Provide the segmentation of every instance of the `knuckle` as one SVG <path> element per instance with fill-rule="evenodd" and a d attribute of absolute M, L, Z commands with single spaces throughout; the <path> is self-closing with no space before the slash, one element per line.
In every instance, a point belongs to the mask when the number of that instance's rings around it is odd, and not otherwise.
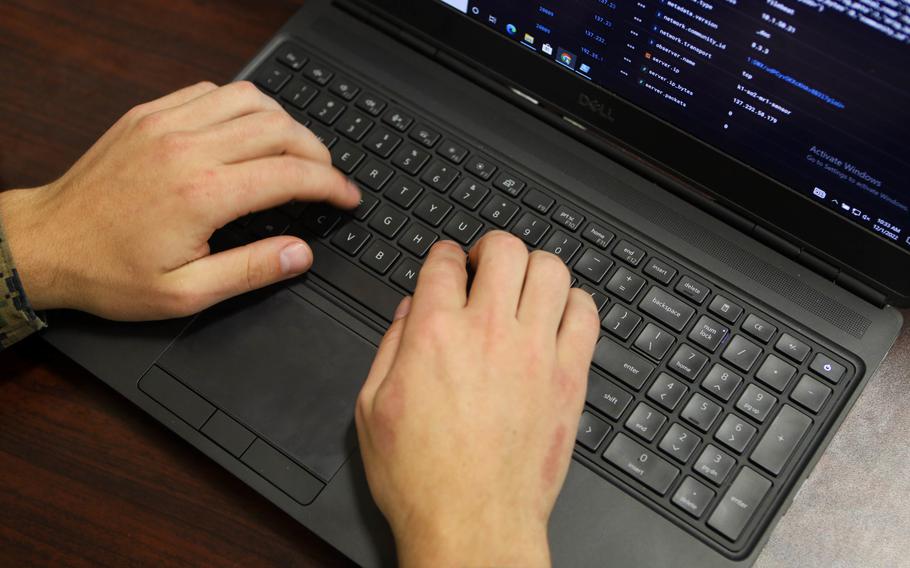
<path fill-rule="evenodd" d="M 557 256 L 551 253 L 540 250 L 536 250 L 530 254 L 529 264 L 536 270 L 540 270 L 548 277 L 556 279 L 563 279 L 568 281 L 569 275 L 568 269 L 561 259 Z"/>
<path fill-rule="evenodd" d="M 217 88 L 217 85 L 213 82 L 208 80 L 204 80 L 197 83 L 195 87 L 202 90 L 212 90 Z"/>
<path fill-rule="evenodd" d="M 262 101 L 265 97 L 259 89 L 250 81 L 238 81 L 229 85 L 231 95 L 240 98 L 242 101 L 254 104 Z"/>
<path fill-rule="evenodd" d="M 146 134 L 152 134 L 156 133 L 162 129 L 165 115 L 160 111 L 142 115 L 135 123 L 137 131 Z"/>
<path fill-rule="evenodd" d="M 180 156 L 186 151 L 190 144 L 192 138 L 187 133 L 181 132 L 169 132 L 160 136 L 157 143 L 163 158 L 170 159 Z"/>
<path fill-rule="evenodd" d="M 204 305 L 204 299 L 202 295 L 192 287 L 182 281 L 165 289 L 160 292 L 162 296 L 162 304 L 170 316 L 175 317 L 181 317 L 191 315 L 196 313 L 202 309 Z"/>

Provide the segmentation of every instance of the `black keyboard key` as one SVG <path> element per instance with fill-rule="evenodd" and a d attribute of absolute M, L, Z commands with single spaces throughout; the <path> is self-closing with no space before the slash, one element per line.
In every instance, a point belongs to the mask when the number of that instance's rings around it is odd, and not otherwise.
<path fill-rule="evenodd" d="M 676 291 L 698 304 L 702 304 L 708 296 L 710 292 L 709 288 L 688 276 L 683 276 L 675 288 Z"/>
<path fill-rule="evenodd" d="M 721 324 L 706 316 L 702 316 L 693 328 L 688 337 L 691 340 L 710 352 L 714 352 L 729 334 L 729 329 Z"/>
<path fill-rule="evenodd" d="M 612 441 L 603 455 L 604 459 L 608 461 L 633 478 L 660 494 L 665 495 L 678 475 L 679 470 L 663 459 L 620 432 Z"/>
<path fill-rule="evenodd" d="M 485 181 L 489 181 L 498 168 L 489 158 L 481 155 L 475 155 L 470 159 L 469 159 L 465 166 L 465 170 Z"/>
<path fill-rule="evenodd" d="M 418 257 L 422 257 L 427 254 L 430 248 L 438 239 L 438 235 L 432 231 L 416 223 L 410 226 L 401 237 L 399 243 L 404 249 Z"/>
<path fill-rule="evenodd" d="M 796 368 L 771 353 L 765 360 L 755 375 L 757 379 L 777 391 L 782 392 L 796 373 Z"/>
<path fill-rule="evenodd" d="M 326 125 L 332 125 L 346 109 L 346 105 L 339 99 L 329 94 L 322 94 L 311 104 L 307 113 Z"/>
<path fill-rule="evenodd" d="M 512 229 L 512 233 L 520 238 L 528 245 L 532 247 L 536 247 L 551 226 L 548 223 L 529 213 L 525 213 L 519 220 Z"/>
<path fill-rule="evenodd" d="M 320 237 L 325 237 L 329 235 L 332 230 L 341 221 L 341 213 L 336 209 L 324 204 L 317 204 L 308 208 L 303 214 L 300 220 L 300 224 L 308 231 Z"/>
<path fill-rule="evenodd" d="M 776 327 L 765 321 L 754 314 L 750 314 L 746 319 L 742 325 L 743 331 L 765 343 L 769 341 L 776 331 Z"/>
<path fill-rule="evenodd" d="M 771 487 L 771 483 L 747 467 L 744 467 L 713 512 L 707 524 L 734 542 L 738 538 Z"/>
<path fill-rule="evenodd" d="M 665 373 L 660 373 L 657 378 L 647 392 L 647 397 L 668 411 L 672 411 L 676 406 L 688 390 L 679 380 Z"/>
<path fill-rule="evenodd" d="M 370 136 L 365 140 L 364 145 L 368 149 L 383 158 L 388 158 L 402 142 L 402 138 L 385 128 L 379 128 L 374 130 Z"/>
<path fill-rule="evenodd" d="M 694 314 L 695 310 L 669 293 L 653 285 L 639 305 L 641 310 L 677 332 L 681 332 Z"/>
<path fill-rule="evenodd" d="M 356 180 L 366 187 L 374 191 L 378 191 L 394 176 L 394 170 L 382 163 L 374 159 L 371 159 L 361 167 L 355 177 Z"/>
<path fill-rule="evenodd" d="M 465 212 L 459 210 L 450 220 L 443 230 L 449 236 L 456 241 L 464 245 L 468 245 L 482 228 L 483 224 L 478 220 L 472 217 Z"/>
<path fill-rule="evenodd" d="M 688 345 L 682 344 L 677 350 L 667 365 L 668 368 L 690 381 L 694 381 L 708 362 L 708 358 Z"/>
<path fill-rule="evenodd" d="M 679 416 L 703 432 L 707 432 L 721 411 L 720 407 L 697 392 L 691 398 Z"/>
<path fill-rule="evenodd" d="M 617 304 L 615 304 L 601 322 L 602 327 L 612 334 L 624 340 L 628 339 L 636 327 L 643 319 L 633 312 Z"/>
<path fill-rule="evenodd" d="M 466 147 L 451 140 L 446 140 L 437 148 L 437 153 L 455 164 L 461 164 L 470 153 Z"/>
<path fill-rule="evenodd" d="M 620 266 L 609 281 L 606 286 L 607 291 L 627 302 L 631 303 L 641 290 L 646 283 L 645 279 L 630 271 Z"/>
<path fill-rule="evenodd" d="M 742 377 L 734 372 L 719 364 L 715 364 L 711 369 L 701 384 L 702 388 L 724 401 L 729 401 L 732 396 L 742 381 Z"/>
<path fill-rule="evenodd" d="M 304 68 L 302 75 L 308 79 L 313 81 L 319 85 L 323 86 L 328 84 L 334 76 L 334 72 L 322 64 L 311 60 Z"/>
<path fill-rule="evenodd" d="M 749 372 L 762 353 L 762 349 L 741 335 L 735 335 L 721 355 L 723 359 L 744 372 Z"/>
<path fill-rule="evenodd" d="M 716 295 L 710 304 L 708 309 L 713 313 L 727 322 L 727 323 L 734 324 L 743 312 L 743 308 L 720 295 Z"/>
<path fill-rule="evenodd" d="M 406 258 L 398 266 L 392 274 L 391 281 L 405 289 L 408 293 L 413 294 L 416 289 L 417 279 L 421 265 L 413 260 Z"/>
<path fill-rule="evenodd" d="M 574 272 L 595 283 L 600 283 L 613 264 L 612 260 L 597 252 L 592 249 L 587 249 L 578 261 L 574 264 Z"/>
<path fill-rule="evenodd" d="M 584 216 L 566 206 L 562 205 L 553 213 L 552 218 L 554 221 L 572 231 L 576 231 L 584 221 Z"/>
<path fill-rule="evenodd" d="M 296 108 L 302 110 L 318 95 L 318 89 L 312 85 L 298 78 L 289 83 L 281 92 L 281 98 Z"/>
<path fill-rule="evenodd" d="M 407 216 L 387 205 L 383 205 L 373 217 L 369 224 L 369 226 L 375 229 L 382 235 L 391 239 L 398 233 L 408 220 Z"/>
<path fill-rule="evenodd" d="M 522 202 L 538 212 L 545 215 L 551 209 L 555 202 L 554 199 L 535 189 L 530 189 L 525 195 Z"/>
<path fill-rule="evenodd" d="M 709 444 L 701 454 L 693 467 L 693 471 L 698 473 L 716 485 L 721 485 L 725 480 L 736 463 L 735 459 L 725 453 L 714 446 Z"/>
<path fill-rule="evenodd" d="M 677 461 L 683 464 L 687 463 L 690 458 L 701 441 L 697 436 L 678 424 L 672 424 L 660 443 L 659 448 Z"/>
<path fill-rule="evenodd" d="M 580 241 L 569 236 L 562 231 L 558 231 L 550 237 L 542 248 L 543 250 L 559 256 L 564 263 L 568 264 L 572 258 L 581 247 Z"/>
<path fill-rule="evenodd" d="M 307 63 L 308 58 L 300 48 L 290 43 L 285 43 L 277 49 L 275 59 L 295 71 L 299 71 Z"/>
<path fill-rule="evenodd" d="M 755 385 L 750 384 L 743 393 L 736 404 L 736 408 L 748 416 L 754 419 L 760 423 L 764 422 L 777 402 L 776 398 Z"/>
<path fill-rule="evenodd" d="M 328 148 L 331 149 L 338 140 L 338 136 L 332 131 L 317 123 L 309 125 L 309 130 L 313 133 L 322 144 Z"/>
<path fill-rule="evenodd" d="M 517 197 L 526 186 L 526 182 L 514 175 L 508 172 L 502 172 L 496 179 L 494 183 L 495 186 L 513 197 Z"/>
<path fill-rule="evenodd" d="M 645 251 L 639 247 L 627 241 L 624 240 L 619 242 L 613 250 L 613 255 L 630 265 L 634 267 L 639 265 L 646 255 Z"/>
<path fill-rule="evenodd" d="M 356 219 L 361 221 L 365 220 L 378 204 L 379 200 L 371 195 L 362 192 L 359 206 L 352 212 L 352 216 Z"/>
<path fill-rule="evenodd" d="M 465 177 L 458 185 L 451 195 L 451 199 L 457 203 L 472 211 L 477 209 L 490 190 L 475 180 Z"/>
<path fill-rule="evenodd" d="M 593 373 L 590 373 L 586 398 L 587 403 L 591 405 L 614 421 L 618 420 L 634 398 L 611 381 L 605 379 Z"/>
<path fill-rule="evenodd" d="M 643 439 L 650 442 L 656 437 L 657 433 L 666 421 L 666 417 L 649 406 L 644 403 L 639 403 L 625 423 L 625 427 Z"/>
<path fill-rule="evenodd" d="M 598 290 L 590 286 L 586 285 L 582 285 L 581 288 L 583 290 L 591 296 L 599 313 L 601 312 L 608 303 L 609 301 L 608 297 Z"/>
<path fill-rule="evenodd" d="M 276 210 L 270 210 L 255 215 L 247 228 L 247 230 L 258 238 L 263 239 L 280 235 L 288 229 L 290 222 L 289 218 Z"/>
<path fill-rule="evenodd" d="M 804 362 L 810 352 L 810 347 L 787 333 L 783 333 L 775 345 L 775 349 L 789 358 L 799 363 Z"/>
<path fill-rule="evenodd" d="M 646 264 L 643 270 L 645 274 L 650 276 L 659 282 L 665 285 L 669 284 L 671 280 L 675 277 L 677 270 L 659 259 L 651 258 Z"/>
<path fill-rule="evenodd" d="M 384 122 L 400 132 L 404 132 L 414 123 L 414 118 L 398 109 L 390 109 L 383 117 Z"/>
<path fill-rule="evenodd" d="M 409 209 L 422 193 L 424 189 L 415 182 L 402 176 L 398 176 L 389 184 L 384 193 L 387 198 L 394 203 L 404 209 Z"/>
<path fill-rule="evenodd" d="M 610 426 L 589 412 L 583 412 L 579 423 L 576 440 L 581 445 L 592 452 L 596 450 L 606 437 L 610 430 Z"/>
<path fill-rule="evenodd" d="M 370 233 L 362 227 L 353 223 L 348 223 L 336 232 L 330 242 L 346 253 L 351 256 L 356 255 L 370 238 Z"/>
<path fill-rule="evenodd" d="M 385 274 L 394 262 L 401 254 L 389 244 L 382 241 L 374 241 L 361 258 L 361 262 L 368 267 L 379 274 Z"/>
<path fill-rule="evenodd" d="M 519 210 L 519 206 L 507 200 L 495 195 L 487 204 L 481 212 L 481 216 L 495 225 L 500 228 L 505 228 L 508 224 L 512 220 Z"/>
<path fill-rule="evenodd" d="M 420 201 L 414 211 L 415 215 L 432 226 L 438 227 L 444 219 L 453 208 L 453 207 L 440 196 L 429 194 Z"/>
<path fill-rule="evenodd" d="M 674 494 L 672 502 L 687 513 L 697 519 L 703 515 L 711 501 L 715 497 L 715 492 L 691 476 L 687 476 Z"/>
<path fill-rule="evenodd" d="M 418 125 L 411 131 L 410 136 L 411 138 L 426 148 L 431 148 L 435 146 L 441 138 L 441 134 L 438 132 L 424 125 Z"/>
<path fill-rule="evenodd" d="M 350 110 L 337 123 L 335 128 L 344 135 L 353 140 L 359 142 L 366 134 L 373 125 L 373 121 L 363 114 L 354 110 Z"/>
<path fill-rule="evenodd" d="M 831 394 L 832 390 L 817 380 L 807 375 L 803 375 L 791 393 L 790 398 L 805 408 L 814 413 L 818 413 Z"/>
<path fill-rule="evenodd" d="M 284 67 L 272 63 L 260 71 L 255 78 L 255 82 L 266 91 L 273 94 L 277 93 L 291 80 L 291 73 Z"/>
<path fill-rule="evenodd" d="M 603 250 L 605 250 L 613 239 L 615 235 L 606 229 L 595 223 L 589 223 L 582 234 L 583 238 Z"/>
<path fill-rule="evenodd" d="M 595 365 L 612 376 L 618 379 L 635 390 L 639 390 L 644 383 L 650 376 L 655 367 L 643 357 L 606 338 L 601 338 L 597 344 L 593 359 Z"/>
<path fill-rule="evenodd" d="M 459 175 L 458 171 L 454 166 L 438 161 L 434 161 L 424 173 L 421 178 L 428 186 L 442 193 L 446 192 Z"/>
<path fill-rule="evenodd" d="M 349 101 L 353 100 L 360 92 L 360 88 L 347 79 L 340 77 L 333 82 L 330 88 L 331 92 L 339 96 L 343 99 Z"/>
<path fill-rule="evenodd" d="M 720 426 L 715 434 L 715 439 L 726 446 L 738 453 L 742 453 L 745 448 L 757 432 L 756 428 L 747 423 L 744 419 L 729 413 Z"/>
<path fill-rule="evenodd" d="M 362 110 L 363 110 L 372 116 L 379 116 L 386 107 L 387 103 L 376 95 L 369 93 L 363 93 L 357 101 L 356 106 Z"/>
<path fill-rule="evenodd" d="M 817 374 L 830 382 L 835 384 L 839 382 L 846 372 L 846 368 L 825 354 L 819 353 L 815 357 L 810 365 L 810 369 Z"/>
<path fill-rule="evenodd" d="M 660 361 L 666 354 L 675 341 L 673 336 L 652 323 L 648 323 L 639 335 L 634 344 L 636 348 L 643 352 L 654 360 Z"/>
<path fill-rule="evenodd" d="M 773 475 L 779 475 L 812 424 L 812 420 L 789 405 L 785 405 L 778 414 L 753 451 L 750 460 Z"/>
<path fill-rule="evenodd" d="M 331 151 L 333 166 L 343 173 L 350 175 L 356 168 L 364 158 L 366 154 L 358 148 L 344 141 L 341 141 L 334 145 Z"/>
<path fill-rule="evenodd" d="M 407 173 L 415 175 L 419 172 L 430 159 L 430 154 L 427 152 L 410 143 L 405 143 L 393 158 L 392 163 Z"/>

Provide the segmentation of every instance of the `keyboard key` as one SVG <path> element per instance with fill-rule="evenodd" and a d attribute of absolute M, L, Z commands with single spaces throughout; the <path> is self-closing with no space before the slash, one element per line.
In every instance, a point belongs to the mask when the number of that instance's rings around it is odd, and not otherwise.
<path fill-rule="evenodd" d="M 693 471 L 698 473 L 710 481 L 717 485 L 721 485 L 724 481 L 736 463 L 735 459 L 720 450 L 714 446 L 709 444 L 702 453 L 693 467 Z"/>
<path fill-rule="evenodd" d="M 675 276 L 678 271 L 662 261 L 654 258 L 651 258 L 643 269 L 644 273 L 650 276 L 662 284 L 667 285 Z"/>
<path fill-rule="evenodd" d="M 610 430 L 610 426 L 589 412 L 583 412 L 579 423 L 576 440 L 581 445 L 592 452 L 596 450 L 606 437 Z"/>
<path fill-rule="evenodd" d="M 765 360 L 755 375 L 757 379 L 777 391 L 782 392 L 796 373 L 796 368 L 785 362 L 775 355 L 771 354 Z"/>
<path fill-rule="evenodd" d="M 399 243 L 404 249 L 418 257 L 422 257 L 427 254 L 430 248 L 438 239 L 438 235 L 430 230 L 416 223 L 410 226 L 401 237 Z"/>
<path fill-rule="evenodd" d="M 624 240 L 619 242 L 613 250 L 613 255 L 630 265 L 634 267 L 639 265 L 646 255 L 645 251 L 639 247 L 627 241 Z"/>
<path fill-rule="evenodd" d="M 547 241 L 543 248 L 543 250 L 554 254 L 558 256 L 567 264 L 581 247 L 581 242 L 569 236 L 565 233 L 561 231 L 556 231 Z M 605 303 L 607 298 L 601 294 Z"/>
<path fill-rule="evenodd" d="M 729 334 L 729 329 L 706 316 L 702 316 L 693 328 L 688 337 L 691 340 L 710 352 L 714 352 L 721 343 Z"/>
<path fill-rule="evenodd" d="M 715 495 L 715 492 L 691 476 L 687 476 L 674 494 L 672 501 L 674 504 L 697 519 L 702 516 Z"/>
<path fill-rule="evenodd" d="M 364 158 L 366 154 L 356 147 L 342 140 L 331 149 L 332 161 L 333 166 L 343 173 L 350 175 L 356 168 Z"/>
<path fill-rule="evenodd" d="M 393 164 L 411 175 L 416 175 L 430 159 L 430 155 L 427 151 L 422 150 L 410 143 L 406 143 L 402 147 L 395 155 L 392 160 Z"/>
<path fill-rule="evenodd" d="M 634 344 L 636 348 L 655 360 L 660 361 L 671 347 L 675 340 L 671 334 L 663 330 L 654 324 L 648 323 L 644 329 L 639 335 Z"/>
<path fill-rule="evenodd" d="M 301 224 L 305 229 L 319 237 L 325 237 L 329 235 L 332 230 L 341 220 L 341 213 L 337 210 L 325 204 L 317 204 L 307 208 L 300 220 Z"/>
<path fill-rule="evenodd" d="M 490 190 L 475 180 L 465 177 L 458 185 L 449 197 L 457 203 L 472 211 L 477 209 Z"/>
<path fill-rule="evenodd" d="M 614 237 L 614 234 L 599 225 L 595 223 L 589 223 L 582 234 L 583 238 L 603 250 L 605 250 Z"/>
<path fill-rule="evenodd" d="M 411 125 L 414 121 L 413 117 L 398 109 L 392 108 L 383 117 L 384 122 L 400 132 L 405 132 Z"/>
<path fill-rule="evenodd" d="M 595 283 L 599 283 L 604 277 L 613 264 L 612 260 L 596 252 L 592 249 L 587 249 L 574 266 L 574 271 L 582 276 Z"/>
<path fill-rule="evenodd" d="M 762 349 L 740 335 L 735 335 L 722 354 L 723 359 L 744 372 L 748 372 L 762 353 Z"/>
<path fill-rule="evenodd" d="M 391 281 L 405 289 L 408 293 L 413 294 L 416 288 L 417 279 L 421 265 L 413 260 L 406 258 L 400 263 L 398 267 L 393 273 L 391 277 Z"/>
<path fill-rule="evenodd" d="M 654 366 L 641 356 L 606 338 L 601 338 L 596 346 L 593 361 L 595 365 L 612 376 L 618 379 L 635 390 L 639 390 L 654 370 Z"/>
<path fill-rule="evenodd" d="M 700 304 L 704 302 L 710 292 L 710 289 L 702 284 L 687 276 L 683 276 L 675 288 L 676 291 L 698 304 Z"/>
<path fill-rule="evenodd" d="M 804 361 L 810 352 L 810 347 L 787 333 L 783 333 L 775 346 L 775 349 L 789 358 L 799 363 Z"/>
<path fill-rule="evenodd" d="M 299 71 L 307 63 L 308 58 L 300 48 L 290 43 L 284 43 L 276 52 L 276 60 L 295 71 Z"/>
<path fill-rule="evenodd" d="M 343 99 L 349 101 L 353 100 L 360 91 L 359 87 L 351 83 L 348 79 L 342 78 L 338 78 L 330 87 L 330 91 L 339 96 Z"/>
<path fill-rule="evenodd" d="M 350 256 L 355 256 L 369 239 L 371 235 L 367 230 L 353 223 L 348 223 L 339 230 L 331 240 L 332 243 Z"/>
<path fill-rule="evenodd" d="M 668 462 L 642 446 L 621 432 L 612 441 L 603 455 L 604 459 L 608 461 L 633 478 L 662 495 L 665 495 L 680 472 Z"/>
<path fill-rule="evenodd" d="M 394 170 L 382 163 L 371 158 L 364 166 L 360 168 L 355 178 L 360 183 L 371 190 L 378 191 L 394 176 Z"/>
<path fill-rule="evenodd" d="M 723 296 L 717 294 L 707 309 L 728 323 L 734 324 L 742 313 L 744 308 L 732 302 Z"/>
<path fill-rule="evenodd" d="M 332 150 L 339 137 L 334 132 L 317 123 L 314 123 L 307 127 L 317 138 L 323 145 Z M 348 148 L 356 150 L 356 149 L 348 144 Z M 334 153 L 333 155 L 333 161 L 334 159 Z"/>
<path fill-rule="evenodd" d="M 742 382 L 742 377 L 721 365 L 715 364 L 701 383 L 702 388 L 724 401 L 729 401 L 735 391 Z"/>
<path fill-rule="evenodd" d="M 352 216 L 359 221 L 364 221 L 378 204 L 379 200 L 371 195 L 366 193 L 361 193 L 360 205 L 352 212 Z"/>
<path fill-rule="evenodd" d="M 380 274 L 385 274 L 394 262 L 401 254 L 387 243 L 380 241 L 374 241 L 361 258 L 362 263 L 374 271 Z"/>
<path fill-rule="evenodd" d="M 370 93 L 365 93 L 360 96 L 356 104 L 357 107 L 374 117 L 380 115 L 387 105 L 387 103 L 375 95 Z"/>
<path fill-rule="evenodd" d="M 835 384 L 839 382 L 846 372 L 846 368 L 842 365 L 836 362 L 825 354 L 819 353 L 815 357 L 810 365 L 810 369 L 817 374 L 830 382 Z"/>
<path fill-rule="evenodd" d="M 322 86 L 326 85 L 331 80 L 335 73 L 320 63 L 311 60 L 305 67 L 302 74 L 308 79 L 313 81 Z"/>
<path fill-rule="evenodd" d="M 743 331 L 765 343 L 768 342 L 776 331 L 776 327 L 770 324 L 757 316 L 753 314 L 750 314 L 743 323 L 742 327 Z"/>
<path fill-rule="evenodd" d="M 590 295 L 594 301 L 596 308 L 600 313 L 607 304 L 608 304 L 609 300 L 606 295 L 597 290 L 590 286 L 586 285 L 582 285 L 580 288 Z"/>
<path fill-rule="evenodd" d="M 580 227 L 584 220 L 584 216 L 562 204 L 554 213 L 552 217 L 554 221 L 572 231 L 576 230 Z"/>
<path fill-rule="evenodd" d="M 432 226 L 438 227 L 453 207 L 440 196 L 429 194 L 423 198 L 414 210 L 415 215 Z"/>
<path fill-rule="evenodd" d="M 779 475 L 812 423 L 811 419 L 789 405 L 785 405 L 778 414 L 753 451 L 750 460 L 772 474 Z"/>
<path fill-rule="evenodd" d="M 423 125 L 417 125 L 410 135 L 411 138 L 427 148 L 431 148 L 437 144 L 441 137 L 441 136 L 438 132 Z"/>
<path fill-rule="evenodd" d="M 487 204 L 481 212 L 481 216 L 495 225 L 500 228 L 505 228 L 519 211 L 519 206 L 509 201 L 498 196 L 494 196 Z"/>
<path fill-rule="evenodd" d="M 546 214 L 551 209 L 555 202 L 554 199 L 535 189 L 530 189 L 525 195 L 522 202 L 542 214 Z"/>
<path fill-rule="evenodd" d="M 444 232 L 458 242 L 464 245 L 468 245 L 482 228 L 483 224 L 470 216 L 466 212 L 459 211 L 449 222 L 444 229 Z"/>
<path fill-rule="evenodd" d="M 665 373 L 660 373 L 655 381 L 650 388 L 647 393 L 648 398 L 652 400 L 665 409 L 671 411 L 675 408 L 688 389 L 677 379 Z"/>
<path fill-rule="evenodd" d="M 259 72 L 254 82 L 268 92 L 274 94 L 279 92 L 291 79 L 291 73 L 285 68 L 279 65 L 271 64 Z"/>
<path fill-rule="evenodd" d="M 489 181 L 498 168 L 490 159 L 485 156 L 474 154 L 465 165 L 465 170 L 485 181 Z"/>
<path fill-rule="evenodd" d="M 288 228 L 290 224 L 289 218 L 276 210 L 270 210 L 255 215 L 247 228 L 247 230 L 258 238 L 263 239 L 283 234 Z"/>
<path fill-rule="evenodd" d="M 513 228 L 511 232 L 523 240 L 528 245 L 532 247 L 536 246 L 549 229 L 550 225 L 546 222 L 529 213 L 525 213 L 519 220 Z"/>
<path fill-rule="evenodd" d="M 708 520 L 707 524 L 734 542 L 738 538 L 771 487 L 771 483 L 746 466 L 740 472 L 732 485 L 727 491 L 718 505 Z"/>
<path fill-rule="evenodd" d="M 639 305 L 641 310 L 677 332 L 681 332 L 695 313 L 695 310 L 671 294 L 653 285 Z"/>
<path fill-rule="evenodd" d="M 366 140 L 363 145 L 368 149 L 383 158 L 388 158 L 402 142 L 402 138 L 395 134 L 385 128 L 379 128 L 374 130 Z"/>
<path fill-rule="evenodd" d="M 611 381 L 605 379 L 593 373 L 589 373 L 589 377 L 586 401 L 598 410 L 613 420 L 618 420 L 633 399 L 633 397 Z"/>
<path fill-rule="evenodd" d="M 436 151 L 445 158 L 455 164 L 461 164 L 467 156 L 469 152 L 466 147 L 451 140 L 445 140 Z"/>
<path fill-rule="evenodd" d="M 388 238 L 393 238 L 404 225 L 407 221 L 407 216 L 384 204 L 377 212 L 368 225 L 377 230 L 379 233 Z"/>
<path fill-rule="evenodd" d="M 624 340 L 628 339 L 642 318 L 629 310 L 619 305 L 614 305 L 601 323 L 602 327 L 614 335 Z"/>
<path fill-rule="evenodd" d="M 716 440 L 738 453 L 742 452 L 754 436 L 757 430 L 741 418 L 729 413 L 715 434 Z"/>
<path fill-rule="evenodd" d="M 702 431 L 707 432 L 721 411 L 720 407 L 697 392 L 691 398 L 681 413 L 680 417 Z"/>
<path fill-rule="evenodd" d="M 694 381 L 708 362 L 708 358 L 686 344 L 681 344 L 667 365 L 668 368 L 690 381 Z"/>
<path fill-rule="evenodd" d="M 374 124 L 373 121 L 368 118 L 363 114 L 354 110 L 349 110 L 338 122 L 336 126 L 337 130 L 349 138 L 355 141 L 360 141 Z"/>
<path fill-rule="evenodd" d="M 661 450 L 667 453 L 670 457 L 683 464 L 687 463 L 690 458 L 701 441 L 697 436 L 678 424 L 673 424 L 662 439 L 659 446 Z"/>
<path fill-rule="evenodd" d="M 430 187 L 442 193 L 446 192 L 459 175 L 458 171 L 454 166 L 448 165 L 442 162 L 437 161 L 432 163 L 428 169 L 424 173 L 420 179 Z"/>
<path fill-rule="evenodd" d="M 347 108 L 340 99 L 328 94 L 321 94 L 309 107 L 308 114 L 327 125 L 332 125 Z"/>
<path fill-rule="evenodd" d="M 318 95 L 318 89 L 301 79 L 297 78 L 288 84 L 281 92 L 281 98 L 289 103 L 298 109 L 302 110 Z"/>
<path fill-rule="evenodd" d="M 650 442 L 656 437 L 657 433 L 666 421 L 666 417 L 649 406 L 644 403 L 639 403 L 625 423 L 625 427 L 640 437 Z"/>
<path fill-rule="evenodd" d="M 645 279 L 630 271 L 623 267 L 619 267 L 616 271 L 606 286 L 607 290 L 619 298 L 627 302 L 631 303 L 646 283 Z"/>
<path fill-rule="evenodd" d="M 386 189 L 384 193 L 387 198 L 394 203 L 404 209 L 409 209 L 421 194 L 424 189 L 418 185 L 414 181 L 399 175 Z"/>
<path fill-rule="evenodd" d="M 496 179 L 494 183 L 495 186 L 513 197 L 517 197 L 527 184 L 525 182 L 509 172 L 502 172 Z"/>
<path fill-rule="evenodd" d="M 778 400 L 775 397 L 764 391 L 756 385 L 750 384 L 741 396 L 735 407 L 748 416 L 754 419 L 760 423 L 764 422 Z"/>
<path fill-rule="evenodd" d="M 831 394 L 831 389 L 823 384 L 819 381 L 807 375 L 803 375 L 791 393 L 790 398 L 812 412 L 817 414 Z"/>

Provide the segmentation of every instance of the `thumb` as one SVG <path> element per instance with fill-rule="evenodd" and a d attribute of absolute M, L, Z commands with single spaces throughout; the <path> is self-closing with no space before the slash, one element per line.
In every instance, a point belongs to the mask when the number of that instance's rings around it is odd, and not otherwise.
<path fill-rule="evenodd" d="M 393 365 L 397 355 L 411 306 L 411 296 L 406 296 L 401 302 L 395 312 L 394 320 L 388 329 L 380 344 L 367 378 L 362 387 L 358 402 L 361 407 L 361 411 L 372 409 L 373 402 L 376 393 L 385 380 Z"/>

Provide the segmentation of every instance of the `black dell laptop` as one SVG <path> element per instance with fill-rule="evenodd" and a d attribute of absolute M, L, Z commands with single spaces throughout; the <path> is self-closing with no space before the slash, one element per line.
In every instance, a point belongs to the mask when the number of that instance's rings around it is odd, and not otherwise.
<path fill-rule="evenodd" d="M 238 220 L 212 236 L 215 250 L 282 233 L 300 234 L 312 243 L 316 261 L 310 275 L 227 303 L 191 319 L 150 324 L 116 324 L 73 313 L 54 313 L 47 340 L 345 554 L 366 567 L 395 563 L 392 535 L 369 495 L 355 439 L 354 401 L 397 302 L 412 290 L 429 246 L 443 238 L 471 247 L 486 231 L 501 229 L 562 258 L 601 311 L 602 325 L 569 474 L 551 521 L 550 538 L 556 566 L 743 566 L 751 564 L 898 334 L 902 318 L 895 306 L 910 306 L 910 2 L 756 1 L 725 0 L 310 0 L 240 73 L 278 101 L 330 148 L 335 166 L 363 186 L 363 202 L 351 213 L 294 203 Z"/>

